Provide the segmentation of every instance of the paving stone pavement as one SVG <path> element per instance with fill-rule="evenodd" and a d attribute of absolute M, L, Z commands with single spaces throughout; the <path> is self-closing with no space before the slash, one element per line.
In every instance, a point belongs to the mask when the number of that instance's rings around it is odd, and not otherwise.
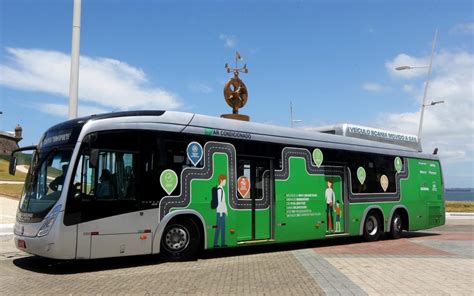
<path fill-rule="evenodd" d="M 406 233 L 400 240 L 383 240 L 368 244 L 357 238 L 348 238 L 291 244 L 221 250 L 204 252 L 196 261 L 175 263 L 163 262 L 156 256 L 145 256 L 85 261 L 55 261 L 28 255 L 15 249 L 11 240 L 0 241 L 0 295 L 36 294 L 42 295 L 87 294 L 158 295 L 179 295 L 186 294 L 209 295 L 385 295 L 474 295 L 474 220 L 448 220 L 447 225 L 427 231 Z"/>
<path fill-rule="evenodd" d="M 69 293 L 76 294 L 100 294 L 177 295 L 184 294 L 219 295 L 320 295 L 324 294 L 317 284 L 293 256 L 291 252 L 274 252 L 270 253 L 246 255 L 221 258 L 212 258 L 188 262 L 172 263 L 161 262 L 155 257 L 148 256 L 137 258 L 120 259 L 57 263 L 35 257 L 26 257 L 14 260 L 0 260 L 0 285 L 2 289 L 1 293 L 14 295 L 23 294 L 40 294 L 44 295 Z"/>

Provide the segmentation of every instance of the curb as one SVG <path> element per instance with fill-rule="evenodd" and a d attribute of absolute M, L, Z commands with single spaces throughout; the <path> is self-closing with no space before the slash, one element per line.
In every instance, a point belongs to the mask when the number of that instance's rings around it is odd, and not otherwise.
<path fill-rule="evenodd" d="M 466 212 L 446 212 L 446 219 L 474 219 L 474 213 Z"/>

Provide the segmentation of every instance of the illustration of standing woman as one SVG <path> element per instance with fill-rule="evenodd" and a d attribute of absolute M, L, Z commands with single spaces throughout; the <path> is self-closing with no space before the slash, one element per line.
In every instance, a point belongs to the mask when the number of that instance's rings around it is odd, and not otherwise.
<path fill-rule="evenodd" d="M 218 239 L 220 233 L 221 239 L 221 247 L 226 247 L 225 240 L 225 220 L 227 213 L 227 209 L 226 198 L 224 188 L 226 184 L 226 176 L 222 174 L 218 178 L 217 195 L 218 203 L 216 209 L 217 219 L 216 223 L 217 227 L 215 232 L 214 241 L 214 247 L 217 248 L 218 246 Z"/>
<path fill-rule="evenodd" d="M 333 232 L 333 216 L 332 218 L 333 212 L 333 208 L 335 200 L 335 194 L 333 190 L 333 181 L 328 179 L 327 184 L 327 188 L 325 192 L 326 203 L 327 207 L 326 211 L 327 213 L 327 231 L 329 232 Z"/>

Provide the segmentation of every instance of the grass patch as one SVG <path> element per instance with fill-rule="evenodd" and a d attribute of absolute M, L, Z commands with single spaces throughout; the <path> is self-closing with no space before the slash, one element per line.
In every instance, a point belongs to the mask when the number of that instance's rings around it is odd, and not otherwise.
<path fill-rule="evenodd" d="M 474 212 L 474 201 L 446 201 L 445 207 L 445 211 L 448 212 Z"/>
<path fill-rule="evenodd" d="M 17 198 L 20 198 L 22 191 L 23 188 L 23 184 L 0 184 L 0 195 L 5 195 Z"/>
<path fill-rule="evenodd" d="M 17 173 L 13 176 L 9 174 L 9 162 L 5 160 L 1 159 L 0 160 L 0 181 L 19 181 L 24 182 L 26 178 L 26 174 L 18 171 L 15 172 Z"/>

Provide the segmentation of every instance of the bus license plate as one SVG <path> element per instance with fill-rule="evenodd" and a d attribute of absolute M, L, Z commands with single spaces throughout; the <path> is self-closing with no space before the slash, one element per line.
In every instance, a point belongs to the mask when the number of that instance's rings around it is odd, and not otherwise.
<path fill-rule="evenodd" d="M 17 243 L 19 248 L 26 249 L 26 242 L 23 240 L 19 239 Z"/>

